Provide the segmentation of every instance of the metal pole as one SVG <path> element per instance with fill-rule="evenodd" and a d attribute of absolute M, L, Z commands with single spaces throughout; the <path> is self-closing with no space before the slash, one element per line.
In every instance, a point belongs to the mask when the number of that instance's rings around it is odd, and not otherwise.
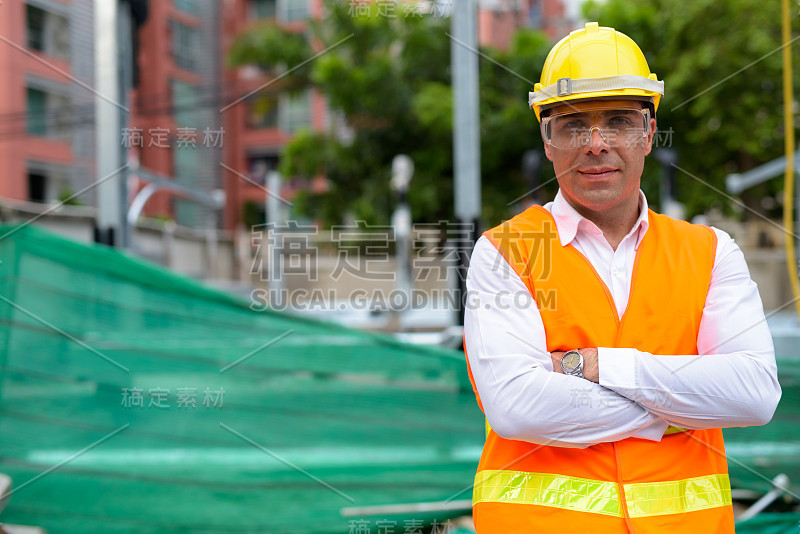
<path fill-rule="evenodd" d="M 460 229 L 464 223 L 470 229 L 469 242 L 475 243 L 478 233 L 481 201 L 480 182 L 480 154 L 478 88 L 477 21 L 477 7 L 476 0 L 459 0 L 453 4 L 452 22 L 451 59 L 454 111 L 454 160 L 455 180 L 454 184 L 455 206 L 455 214 Z M 463 326 L 466 292 L 466 275 L 471 248 L 460 238 L 458 242 L 456 289 L 457 303 L 456 323 Z"/>
<path fill-rule="evenodd" d="M 107 177 L 123 165 L 119 146 L 122 131 L 119 104 L 121 95 L 119 73 L 119 50 L 116 31 L 119 27 L 119 4 L 117 0 L 94 0 L 95 66 L 95 86 L 98 92 L 106 98 L 95 97 L 96 125 L 96 171 L 98 180 Z M 97 197 L 98 213 L 95 240 L 110 245 L 119 244 L 122 228 L 122 218 L 125 212 L 120 210 L 119 194 L 124 182 L 123 178 L 118 174 L 99 183 L 97 187 Z"/>
<path fill-rule="evenodd" d="M 277 171 L 270 171 L 267 176 L 266 216 L 267 232 L 272 232 L 273 240 L 269 247 L 268 263 L 270 302 L 274 304 L 280 301 L 284 287 L 282 263 L 282 241 L 283 237 L 278 227 L 280 219 L 281 203 L 280 197 L 281 177 Z"/>
<path fill-rule="evenodd" d="M 748 520 L 755 516 L 769 506 L 773 502 L 789 490 L 790 484 L 789 477 L 782 473 L 774 478 L 771 482 L 773 487 L 770 491 L 763 496 L 737 518 L 737 523 Z"/>
<path fill-rule="evenodd" d="M 206 240 L 206 259 L 207 263 L 206 278 L 212 280 L 218 277 L 216 265 L 218 256 L 218 240 L 216 218 L 216 211 L 209 210 L 206 223 L 207 223 L 205 234 Z"/>
<path fill-rule="evenodd" d="M 119 6 L 118 19 L 118 33 L 117 40 L 119 48 L 118 72 L 119 84 L 118 102 L 127 108 L 129 106 L 128 97 L 133 86 L 133 70 L 135 58 L 133 56 L 133 40 L 134 24 L 130 2 L 121 2 Z M 119 239 L 119 247 L 128 248 L 131 243 L 130 233 L 134 231 L 133 227 L 128 227 L 126 217 L 129 196 L 128 191 L 128 185 L 129 169 L 123 169 L 117 179 L 119 211 L 118 220 L 120 232 Z M 121 141 L 122 128 L 128 127 L 129 113 L 120 107 L 116 109 L 119 118 L 119 130 L 116 135 L 115 141 L 119 155 L 119 167 L 127 161 L 128 149 Z"/>
<path fill-rule="evenodd" d="M 782 34 L 783 48 L 782 52 L 783 66 L 783 97 L 786 170 L 785 168 L 784 191 L 783 225 L 786 233 L 793 234 L 794 225 L 792 207 L 795 182 L 795 172 L 794 168 L 795 158 L 795 130 L 793 106 L 794 102 L 794 92 L 792 72 L 791 19 L 790 0 L 782 0 L 781 4 L 782 12 Z M 798 281 L 798 270 L 796 254 L 795 239 L 793 235 L 787 235 L 785 242 L 787 269 L 798 316 L 800 318 L 800 281 Z"/>
<path fill-rule="evenodd" d="M 800 184 L 800 167 L 797 160 L 798 151 L 796 149 L 793 168 L 794 170 L 794 174 L 793 217 L 791 232 L 793 235 L 786 234 L 786 239 L 793 239 L 795 248 L 797 248 L 800 244 L 800 240 L 797 236 L 800 231 L 800 187 L 797 186 Z M 786 159 L 784 155 L 782 159 L 784 163 L 783 171 L 785 172 Z M 786 202 L 785 197 L 782 201 Z"/>

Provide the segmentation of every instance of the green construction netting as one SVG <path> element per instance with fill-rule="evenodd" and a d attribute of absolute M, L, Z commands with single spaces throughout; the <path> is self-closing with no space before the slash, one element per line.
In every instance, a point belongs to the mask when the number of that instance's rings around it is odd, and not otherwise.
<path fill-rule="evenodd" d="M 736 428 L 723 429 L 732 487 L 763 492 L 771 490 L 770 481 L 781 472 L 789 477 L 791 490 L 794 495 L 800 496 L 800 352 L 793 354 L 776 354 L 778 365 L 779 379 L 782 389 L 782 397 L 771 423 L 760 427 Z M 795 497 L 795 502 L 800 502 L 800 497 Z"/>
<path fill-rule="evenodd" d="M 736 530 L 737 534 L 797 534 L 800 523 L 800 513 L 763 513 L 747 521 L 736 524 Z"/>
<path fill-rule="evenodd" d="M 0 516 L 4 522 L 39 525 L 54 533 L 95 532 L 327 532 L 374 531 L 394 520 L 396 533 L 463 515 L 464 511 L 343 516 L 346 507 L 468 499 L 483 437 L 483 421 L 470 387 L 462 353 L 403 344 L 390 338 L 289 315 L 248 309 L 248 303 L 105 247 L 81 245 L 31 227 L 0 226 L 0 471 L 13 477 L 15 489 Z"/>
<path fill-rule="evenodd" d="M 344 517 L 346 508 L 471 499 L 471 483 L 483 440 L 483 423 L 467 378 L 462 353 L 405 345 L 390 338 L 285 314 L 250 310 L 248 303 L 114 250 L 76 243 L 28 226 L 0 226 L 0 471 L 13 476 L 15 489 L 0 516 L 4 522 L 42 525 L 51 533 L 94 532 L 385 532 L 410 533 L 464 513 L 457 511 L 420 513 L 360 512 Z M 782 472 L 790 476 L 794 493 L 800 492 L 800 357 L 778 354 L 784 397 L 773 422 L 763 428 L 725 429 L 733 487 L 766 491 L 769 479 Z"/>

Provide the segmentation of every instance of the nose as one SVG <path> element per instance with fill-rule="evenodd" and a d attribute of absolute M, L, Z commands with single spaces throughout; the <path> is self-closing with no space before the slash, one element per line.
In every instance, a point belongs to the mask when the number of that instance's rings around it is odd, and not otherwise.
<path fill-rule="evenodd" d="M 591 130 L 587 144 L 585 146 L 585 151 L 588 153 L 599 154 L 603 152 L 607 152 L 609 147 L 609 141 L 607 138 L 607 133 L 604 135 L 598 126 L 593 126 Z"/>

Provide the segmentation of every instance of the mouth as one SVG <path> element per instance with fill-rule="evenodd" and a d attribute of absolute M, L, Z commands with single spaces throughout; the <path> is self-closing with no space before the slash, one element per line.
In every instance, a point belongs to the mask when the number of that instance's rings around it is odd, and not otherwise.
<path fill-rule="evenodd" d="M 577 171 L 579 174 L 588 178 L 597 179 L 611 178 L 619 169 L 607 167 L 602 167 L 600 168 L 594 168 L 578 169 Z"/>

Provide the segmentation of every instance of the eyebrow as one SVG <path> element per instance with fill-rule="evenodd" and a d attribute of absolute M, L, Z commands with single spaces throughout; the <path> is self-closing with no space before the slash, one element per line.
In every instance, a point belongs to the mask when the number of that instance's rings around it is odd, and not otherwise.
<path fill-rule="evenodd" d="M 609 108 L 607 109 L 595 109 L 587 110 L 571 111 L 560 114 L 555 115 L 552 117 L 561 117 L 571 115 L 585 114 L 606 113 L 638 113 L 642 110 L 638 109 L 624 108 Z"/>
<path fill-rule="evenodd" d="M 641 110 L 635 109 L 615 109 L 609 108 L 609 109 L 577 111 L 573 111 L 562 114 L 552 116 L 552 120 L 567 120 L 577 118 L 582 118 L 596 115 L 619 114 L 631 115 L 640 113 Z"/>

